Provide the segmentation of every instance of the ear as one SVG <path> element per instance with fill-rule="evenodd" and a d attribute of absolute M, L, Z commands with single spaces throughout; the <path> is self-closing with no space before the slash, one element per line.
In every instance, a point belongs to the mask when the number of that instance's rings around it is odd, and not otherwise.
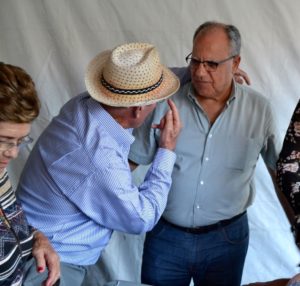
<path fill-rule="evenodd" d="M 239 67 L 240 61 L 241 61 L 241 57 L 238 55 L 234 57 L 233 60 L 233 73 L 235 73 Z"/>
<path fill-rule="evenodd" d="M 135 119 L 138 119 L 139 118 L 144 107 L 142 106 L 136 106 L 132 108 L 132 114 Z"/>

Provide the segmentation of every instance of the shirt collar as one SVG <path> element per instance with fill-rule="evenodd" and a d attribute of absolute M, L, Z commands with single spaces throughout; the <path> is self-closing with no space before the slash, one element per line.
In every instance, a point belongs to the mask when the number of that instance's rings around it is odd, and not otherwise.
<path fill-rule="evenodd" d="M 134 136 L 132 135 L 133 129 L 131 128 L 126 129 L 121 126 L 101 105 L 101 104 L 92 98 L 90 98 L 87 103 L 88 108 L 91 115 L 95 118 L 96 122 L 99 122 L 99 126 L 101 126 L 101 128 L 105 129 L 110 135 L 118 144 L 127 148 L 132 144 L 134 140 Z"/>
<path fill-rule="evenodd" d="M 188 98 L 194 102 L 194 103 L 198 104 L 198 102 L 196 97 L 194 88 L 191 82 L 186 85 L 188 89 L 187 90 Z M 231 94 L 226 103 L 227 106 L 232 103 L 235 98 L 236 98 L 237 92 L 237 84 L 233 79 L 233 85 L 232 89 Z"/>

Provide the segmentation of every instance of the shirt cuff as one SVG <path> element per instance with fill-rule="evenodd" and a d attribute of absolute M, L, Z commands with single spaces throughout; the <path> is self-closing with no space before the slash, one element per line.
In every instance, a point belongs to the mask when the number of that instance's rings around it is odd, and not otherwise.
<path fill-rule="evenodd" d="M 160 170 L 168 171 L 172 172 L 176 159 L 176 153 L 168 149 L 162 148 L 158 148 L 158 149 L 154 158 L 152 165 L 153 168 L 162 169 Z"/>

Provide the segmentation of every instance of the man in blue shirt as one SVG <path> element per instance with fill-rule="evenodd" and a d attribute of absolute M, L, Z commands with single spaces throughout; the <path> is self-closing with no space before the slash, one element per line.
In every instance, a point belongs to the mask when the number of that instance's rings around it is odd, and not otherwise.
<path fill-rule="evenodd" d="M 159 124 L 153 127 L 160 130 L 161 137 L 156 155 L 143 183 L 138 188 L 133 184 L 128 159 L 130 146 L 134 140 L 132 129 L 141 125 L 147 116 L 155 107 L 156 103 L 167 98 L 177 91 L 180 82 L 174 74 L 160 63 L 158 53 L 154 46 L 144 43 L 132 43 L 119 46 L 111 51 L 102 52 L 91 61 L 86 72 L 86 82 L 87 92 L 75 97 L 65 104 L 40 137 L 30 155 L 21 177 L 18 191 L 29 221 L 44 232 L 61 258 L 61 285 L 81 285 L 85 275 L 91 265 L 97 261 L 103 249 L 108 243 L 113 230 L 137 234 L 151 230 L 160 217 L 165 207 L 171 182 L 171 175 L 176 156 L 173 150 L 176 144 L 176 140 L 181 128 L 181 124 L 176 107 L 172 101 L 168 99 L 169 109 Z"/>
<path fill-rule="evenodd" d="M 188 286 L 192 278 L 195 285 L 208 286 L 216 285 L 231 286 L 240 286 L 244 262 L 248 246 L 249 233 L 246 209 L 252 204 L 255 193 L 253 178 L 258 158 L 260 154 L 273 177 L 280 147 L 270 105 L 267 99 L 248 87 L 240 85 L 234 81 L 234 74 L 237 70 L 240 62 L 241 37 L 236 27 L 214 22 L 208 22 L 201 25 L 195 32 L 192 52 L 187 57 L 191 75 L 191 81 L 181 86 L 180 90 L 172 97 L 178 108 L 184 126 L 178 139 L 175 151 L 177 155 L 172 177 L 173 181 L 166 208 L 161 219 L 152 231 L 147 235 L 144 247 L 142 271 L 142 282 L 158 286 Z M 160 138 L 160 132 L 151 129 L 152 124 L 160 121 L 167 109 L 167 104 L 163 102 L 158 104 L 153 113 L 135 133 L 136 139 L 131 148 L 129 159 L 136 164 L 148 164 L 153 160 Z"/>

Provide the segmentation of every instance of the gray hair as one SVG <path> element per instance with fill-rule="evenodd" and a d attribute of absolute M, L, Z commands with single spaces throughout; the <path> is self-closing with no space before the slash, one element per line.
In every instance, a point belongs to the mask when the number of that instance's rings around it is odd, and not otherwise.
<path fill-rule="evenodd" d="M 193 37 L 193 41 L 195 39 L 199 33 L 205 30 L 208 31 L 215 28 L 222 28 L 228 37 L 230 43 L 231 49 L 231 54 L 234 55 L 238 55 L 240 54 L 241 46 L 241 36 L 239 31 L 235 26 L 217 22 L 213 21 L 207 21 L 200 25 L 196 30 Z"/>

